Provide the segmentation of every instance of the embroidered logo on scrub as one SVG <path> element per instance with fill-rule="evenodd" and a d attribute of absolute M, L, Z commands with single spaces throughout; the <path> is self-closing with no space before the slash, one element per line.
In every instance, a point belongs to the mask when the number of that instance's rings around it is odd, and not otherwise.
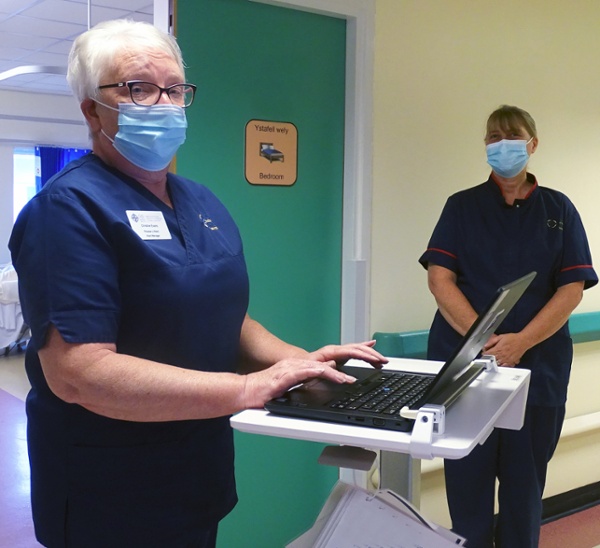
<path fill-rule="evenodd" d="M 198 215 L 200 222 L 202 222 L 204 226 L 210 230 L 218 230 L 218 227 L 214 224 L 210 218 L 206 218 L 201 214 Z"/>
<path fill-rule="evenodd" d="M 563 221 L 558 221 L 553 219 L 549 219 L 548 218 L 547 223 L 548 228 L 554 229 L 563 230 Z"/>
<path fill-rule="evenodd" d="M 168 240 L 172 238 L 163 215 L 162 211 L 151 211 L 125 210 L 131 227 L 138 235 L 143 240 Z"/>

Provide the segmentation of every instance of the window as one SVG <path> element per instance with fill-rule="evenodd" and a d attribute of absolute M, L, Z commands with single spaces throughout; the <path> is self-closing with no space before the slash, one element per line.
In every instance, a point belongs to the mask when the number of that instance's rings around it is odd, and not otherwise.
<path fill-rule="evenodd" d="M 14 174 L 13 187 L 13 220 L 15 220 L 23 207 L 36 193 L 36 159 L 34 147 L 29 147 L 25 148 L 15 148 L 13 156 L 13 170 Z"/>
<path fill-rule="evenodd" d="M 23 207 L 49 179 L 71 161 L 76 159 L 90 152 L 89 149 L 66 148 L 58 147 L 36 146 L 38 147 L 22 147 L 14 149 L 13 214 L 14 221 Z"/>

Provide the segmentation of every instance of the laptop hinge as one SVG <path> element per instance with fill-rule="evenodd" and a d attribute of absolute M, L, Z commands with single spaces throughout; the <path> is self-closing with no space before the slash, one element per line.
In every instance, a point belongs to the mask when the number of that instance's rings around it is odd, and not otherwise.
<path fill-rule="evenodd" d="M 410 453 L 413 458 L 430 459 L 434 458 L 432 450 L 433 435 L 442 435 L 445 431 L 445 405 L 426 404 L 417 411 L 410 441 Z"/>
<path fill-rule="evenodd" d="M 480 358 L 473 361 L 473 364 L 483 366 L 486 372 L 498 372 L 498 366 L 496 358 L 494 355 L 482 355 Z"/>

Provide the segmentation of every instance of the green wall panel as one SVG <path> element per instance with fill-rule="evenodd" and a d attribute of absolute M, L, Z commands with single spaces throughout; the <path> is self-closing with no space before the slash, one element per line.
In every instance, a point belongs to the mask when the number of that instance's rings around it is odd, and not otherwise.
<path fill-rule="evenodd" d="M 187 80 L 198 85 L 197 101 L 188 111 L 188 138 L 177 157 L 177 172 L 210 187 L 228 207 L 239 225 L 243 237 L 251 284 L 250 314 L 283 339 L 311 350 L 340 339 L 344 106 L 345 28 L 344 20 L 241 0 L 178 0 L 177 33 L 187 66 Z M 220 526 L 219 546 L 229 548 L 280 547 L 310 527 L 337 477 L 337 469 L 316 464 L 323 445 L 313 443 L 236 433 L 236 470 L 240 503 Z M 296 184 L 286 187 L 249 185 L 244 174 L 245 125 L 252 119 L 294 123 L 298 130 L 298 174 Z"/>

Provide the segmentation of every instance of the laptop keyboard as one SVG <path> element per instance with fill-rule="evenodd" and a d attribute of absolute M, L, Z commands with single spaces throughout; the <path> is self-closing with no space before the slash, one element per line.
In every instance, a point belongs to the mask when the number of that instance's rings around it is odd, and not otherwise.
<path fill-rule="evenodd" d="M 357 410 L 381 414 L 395 415 L 405 406 L 410 406 L 419 400 L 433 380 L 432 376 L 415 375 L 408 373 L 381 373 L 375 383 L 371 381 L 361 390 L 360 385 L 354 393 L 347 397 L 330 402 L 329 407 L 338 409 Z"/>

